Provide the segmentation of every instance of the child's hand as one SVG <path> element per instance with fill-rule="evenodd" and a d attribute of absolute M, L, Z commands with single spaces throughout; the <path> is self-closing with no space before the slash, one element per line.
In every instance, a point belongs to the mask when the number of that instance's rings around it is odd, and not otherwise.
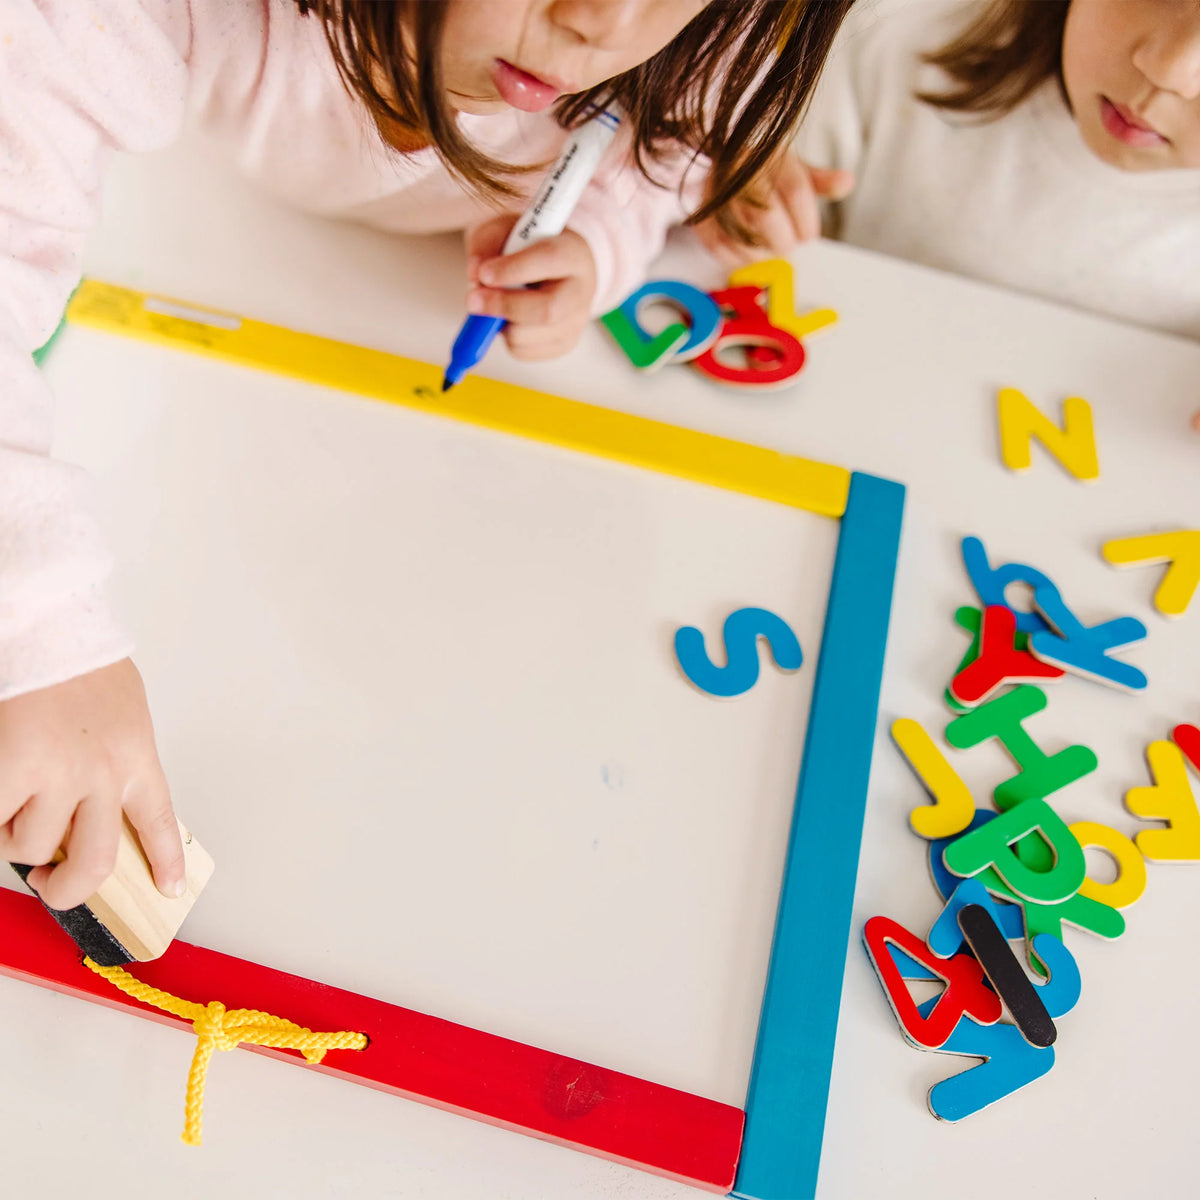
<path fill-rule="evenodd" d="M 853 173 L 847 170 L 812 167 L 789 151 L 778 159 L 751 193 L 733 202 L 733 214 L 761 240 L 762 247 L 751 247 L 733 238 L 722 230 L 715 217 L 708 218 L 694 228 L 703 245 L 723 264 L 733 267 L 762 256 L 763 247 L 774 256 L 786 256 L 798 242 L 816 239 L 821 231 L 820 198 L 840 200 L 851 192 L 854 185 Z"/>
<path fill-rule="evenodd" d="M 0 858 L 37 867 L 27 880 L 50 908 L 70 909 L 90 897 L 113 871 L 123 812 L 128 815 L 152 867 L 156 885 L 165 896 L 182 894 L 184 875 L 183 849 L 158 754 L 141 676 L 129 658 L 71 680 L 0 702 Z M 48 865 L 65 840 L 67 857 L 54 867 Z"/>
<path fill-rule="evenodd" d="M 469 289 L 467 300 L 468 311 L 506 318 L 504 336 L 511 353 L 519 359 L 544 359 L 560 356 L 573 348 L 590 319 L 590 309 L 596 286 L 595 265 L 590 247 L 582 236 L 570 230 L 503 257 L 500 250 L 518 217 L 506 213 L 469 231 L 466 242 Z"/>

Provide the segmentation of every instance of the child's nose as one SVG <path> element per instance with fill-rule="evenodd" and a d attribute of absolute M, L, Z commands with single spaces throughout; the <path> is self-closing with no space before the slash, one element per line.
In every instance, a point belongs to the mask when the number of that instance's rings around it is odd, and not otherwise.
<path fill-rule="evenodd" d="M 644 8 L 644 0 L 556 0 L 551 15 L 555 23 L 594 49 L 605 51 L 614 51 L 626 49 L 638 28 L 640 11 Z"/>
<path fill-rule="evenodd" d="M 1186 100 L 1200 98 L 1200 31 L 1187 36 L 1182 36 L 1173 30 L 1171 34 L 1147 39 L 1135 50 L 1132 64 L 1157 89 L 1175 94 Z"/>

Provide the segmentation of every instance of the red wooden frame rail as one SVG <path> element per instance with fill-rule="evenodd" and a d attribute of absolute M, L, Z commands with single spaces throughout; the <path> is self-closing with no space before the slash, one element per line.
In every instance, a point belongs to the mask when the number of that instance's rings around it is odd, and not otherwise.
<path fill-rule="evenodd" d="M 176 940 L 159 960 L 134 965 L 138 979 L 182 998 L 204 1003 L 217 998 L 230 1008 L 258 1008 L 316 1030 L 347 1029 L 366 1033 L 371 1042 L 364 1051 L 332 1050 L 321 1064 L 310 1066 L 298 1052 L 249 1045 L 247 1049 L 635 1167 L 714 1192 L 727 1194 L 733 1186 L 746 1116 L 740 1109 Z M 34 898 L 0 886 L 0 973 L 191 1031 L 189 1023 L 127 997 L 83 965 L 78 951 Z"/>

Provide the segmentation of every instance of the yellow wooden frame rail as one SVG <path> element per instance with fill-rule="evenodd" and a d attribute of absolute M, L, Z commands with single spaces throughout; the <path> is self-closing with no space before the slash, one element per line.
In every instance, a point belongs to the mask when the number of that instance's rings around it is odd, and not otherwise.
<path fill-rule="evenodd" d="M 441 392 L 441 367 L 89 279 L 82 282 L 66 310 L 68 322 L 258 368 L 488 428 L 668 474 L 836 518 L 844 515 L 849 491 L 850 470 L 749 444 L 551 395 L 512 384 L 470 376 L 448 393 Z"/>

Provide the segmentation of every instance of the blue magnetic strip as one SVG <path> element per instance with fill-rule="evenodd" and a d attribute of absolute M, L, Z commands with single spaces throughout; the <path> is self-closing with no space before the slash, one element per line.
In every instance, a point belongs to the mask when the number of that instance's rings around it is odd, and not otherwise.
<path fill-rule="evenodd" d="M 815 1194 L 846 957 L 905 496 L 901 484 L 855 472 L 841 526 L 805 742 L 773 944 L 746 1107 L 747 1123 L 733 1196 L 743 1200 L 811 1200 Z"/>

